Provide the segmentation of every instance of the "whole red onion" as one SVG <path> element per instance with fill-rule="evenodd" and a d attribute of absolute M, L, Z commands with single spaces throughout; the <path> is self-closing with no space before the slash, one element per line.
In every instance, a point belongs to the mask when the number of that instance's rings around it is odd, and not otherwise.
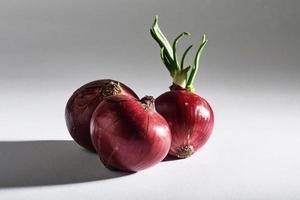
<path fill-rule="evenodd" d="M 212 131 L 214 122 L 214 117 L 213 112 L 210 106 L 206 100 L 195 94 L 187 91 L 184 89 L 179 89 L 174 86 L 171 90 L 161 95 L 157 98 L 155 102 L 157 111 L 166 119 L 169 125 L 172 135 L 172 142 L 171 147 L 169 153 L 170 154 L 179 158 L 185 158 L 191 155 L 206 143 Z"/>
<path fill-rule="evenodd" d="M 91 117 L 94 111 L 98 105 L 105 97 L 119 94 L 131 96 L 138 98 L 136 94 L 128 87 L 120 82 L 108 79 L 104 79 L 91 82 L 84 85 L 75 91 L 70 98 L 67 103 L 65 110 L 65 118 L 68 130 L 73 138 L 78 144 L 87 149 L 91 151 L 95 151 L 91 140 L 90 133 L 90 123 Z"/>
<path fill-rule="evenodd" d="M 156 109 L 167 121 L 170 127 L 172 135 L 172 142 L 169 154 L 181 158 L 185 158 L 191 155 L 205 144 L 211 134 L 213 128 L 214 120 L 213 112 L 207 101 L 194 93 L 194 89 L 193 85 L 199 66 L 199 61 L 202 51 L 206 44 L 207 40 L 205 35 L 202 36 L 202 40 L 200 46 L 197 50 L 193 64 L 186 67 L 184 65 L 184 60 L 188 52 L 192 48 L 191 44 L 184 52 L 180 62 L 178 60 L 176 51 L 177 43 L 183 36 L 190 35 L 190 33 L 184 32 L 179 35 L 174 41 L 172 47 L 158 26 L 158 17 L 156 16 L 152 27 L 150 31 L 152 36 L 158 43 L 160 47 L 160 55 L 162 60 L 169 72 L 173 80 L 173 85 L 170 87 L 171 91 L 164 93 L 156 99 Z"/>
<path fill-rule="evenodd" d="M 93 114 L 91 121 L 91 133 L 92 141 L 98 153 L 101 160 L 105 166 L 125 171 L 130 171 L 134 172 L 142 170 L 152 166 L 164 159 L 169 150 L 171 142 L 171 136 L 169 128 L 165 119 L 155 111 L 154 102 L 154 98 L 147 96 L 140 101 L 129 96 L 120 95 L 116 95 L 104 99 L 99 105 Z"/>

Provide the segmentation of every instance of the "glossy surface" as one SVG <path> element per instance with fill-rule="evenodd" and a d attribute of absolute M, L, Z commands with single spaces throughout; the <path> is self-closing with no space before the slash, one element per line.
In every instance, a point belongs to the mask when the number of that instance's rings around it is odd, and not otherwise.
<path fill-rule="evenodd" d="M 204 145 L 210 136 L 213 128 L 214 121 L 214 117 L 213 112 L 211 108 L 206 100 L 193 93 L 189 92 L 185 90 L 178 90 L 173 88 L 173 90 L 165 93 L 160 96 L 156 99 L 156 109 L 167 121 L 171 130 L 172 136 L 172 143 L 169 154 L 181 158 L 187 157 L 191 155 Z"/>
<path fill-rule="evenodd" d="M 104 98 L 105 94 L 109 94 L 109 91 L 104 91 L 104 89 L 113 89 L 106 86 L 112 82 L 118 83 L 121 89 L 119 92 L 125 95 L 129 95 L 138 98 L 136 94 L 128 87 L 121 83 L 110 79 L 106 79 L 104 80 L 99 80 L 88 83 L 84 85 L 75 91 L 68 101 L 65 110 L 65 118 L 68 129 L 72 137 L 78 144 L 87 149 L 91 151 L 95 151 L 95 150 L 91 141 L 90 134 L 90 120 L 92 115 L 94 111 L 98 105 Z"/>
<path fill-rule="evenodd" d="M 91 125 L 91 132 L 92 140 L 101 160 L 106 166 L 125 171 L 139 171 L 152 166 L 164 159 L 168 153 L 171 143 L 171 134 L 167 123 L 164 118 L 155 111 L 154 106 L 149 103 L 143 103 L 128 96 L 116 95 L 107 98 L 101 102 L 92 116 Z"/>

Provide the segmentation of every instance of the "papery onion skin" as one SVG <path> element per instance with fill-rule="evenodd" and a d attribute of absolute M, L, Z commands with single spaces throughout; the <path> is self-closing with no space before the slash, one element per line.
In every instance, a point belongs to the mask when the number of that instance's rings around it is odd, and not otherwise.
<path fill-rule="evenodd" d="M 94 111 L 100 102 L 106 97 L 112 95 L 120 94 L 132 96 L 138 98 L 136 94 L 128 87 L 122 83 L 114 80 L 108 79 L 104 79 L 102 80 L 97 80 L 86 84 L 81 87 L 75 91 L 69 99 L 66 106 L 65 111 L 65 118 L 68 130 L 73 139 L 81 146 L 89 150 L 90 151 L 95 152 L 91 139 L 90 134 L 90 123 L 91 117 Z"/>
<path fill-rule="evenodd" d="M 169 125 L 171 131 L 172 137 L 172 142 L 169 154 L 176 157 L 181 158 L 185 158 L 190 156 L 204 145 L 209 138 L 212 132 L 214 123 L 214 116 L 213 111 L 207 101 L 194 93 L 189 92 L 182 88 L 172 85 L 171 90 L 161 95 L 156 99 L 155 103 L 157 111 L 166 119 Z"/>
<path fill-rule="evenodd" d="M 93 114 L 91 122 L 91 134 L 92 140 L 101 160 L 105 166 L 123 171 L 136 172 L 150 167 L 163 160 L 168 153 L 171 143 L 171 136 L 169 127 L 165 119 L 155 111 L 154 104 L 154 99 L 151 97 L 145 97 L 140 101 L 128 96 L 116 95 L 107 98 L 101 102 Z"/>

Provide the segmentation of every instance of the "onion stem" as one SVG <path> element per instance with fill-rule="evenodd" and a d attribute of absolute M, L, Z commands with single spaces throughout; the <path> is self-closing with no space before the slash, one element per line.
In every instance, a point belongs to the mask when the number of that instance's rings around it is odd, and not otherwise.
<path fill-rule="evenodd" d="M 186 35 L 190 35 L 190 33 L 186 32 L 181 33 L 174 41 L 173 44 L 173 54 L 174 64 L 175 64 L 177 69 L 180 70 L 180 68 L 178 64 L 177 58 L 177 54 L 176 49 L 178 42 L 182 37 Z"/>
<path fill-rule="evenodd" d="M 191 35 L 187 32 L 183 32 L 176 37 L 172 45 L 172 47 L 160 29 L 158 22 L 158 16 L 155 16 L 153 25 L 150 30 L 151 35 L 156 41 L 160 47 L 160 56 L 162 60 L 169 72 L 172 78 L 174 83 L 182 87 L 187 89 L 187 91 L 194 92 L 193 84 L 197 73 L 199 68 L 199 63 L 202 51 L 206 44 L 207 40 L 205 34 L 202 37 L 202 41 L 197 51 L 194 61 L 193 65 L 187 66 L 189 67 L 184 68 L 184 61 L 187 54 L 193 45 L 190 45 L 184 52 L 182 56 L 180 64 L 178 62 L 177 51 L 177 45 L 180 39 L 184 36 Z"/>
<path fill-rule="evenodd" d="M 182 71 L 184 67 L 184 61 L 186 56 L 188 52 L 193 46 L 194 45 L 190 45 L 185 51 L 182 57 L 181 63 L 180 67 Z"/>
<path fill-rule="evenodd" d="M 207 42 L 206 36 L 207 35 L 203 34 L 202 39 L 202 41 L 200 46 L 197 51 L 196 56 L 194 60 L 194 63 L 189 77 L 187 83 L 186 89 L 191 92 L 194 92 L 194 88 L 193 85 L 195 78 L 196 75 L 198 71 L 199 67 L 199 61 L 203 50 Z"/>

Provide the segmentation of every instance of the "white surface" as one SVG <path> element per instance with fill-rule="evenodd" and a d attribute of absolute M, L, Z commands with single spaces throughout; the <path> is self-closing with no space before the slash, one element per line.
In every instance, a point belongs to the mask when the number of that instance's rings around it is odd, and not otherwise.
<path fill-rule="evenodd" d="M 217 91 L 205 95 L 212 104 L 216 118 L 214 131 L 210 140 L 200 151 L 189 159 L 163 162 L 152 168 L 134 174 L 122 176 L 116 172 L 112 172 L 104 168 L 96 156 L 85 151 L 71 142 L 65 141 L 66 147 L 54 141 L 45 144 L 41 141 L 34 143 L 6 143 L 3 148 L 4 141 L 15 140 L 19 141 L 32 140 L 70 140 L 63 118 L 64 104 L 69 95 L 66 91 L 54 89 L 42 92 L 37 90 L 19 92 L 17 97 L 15 91 L 7 92 L 2 97 L 0 119 L 1 123 L 0 132 L 1 149 L 0 156 L 0 199 L 8 200 L 13 199 L 125 199 L 254 199 L 299 199 L 300 162 L 299 157 L 300 148 L 299 107 L 297 100 L 300 96 L 290 93 L 278 93 L 270 91 L 251 92 Z"/>
<path fill-rule="evenodd" d="M 300 44 L 300 0 L 266 0 L 262 1 L 232 0 L 221 1 L 205 0 L 176 1 L 146 0 L 133 0 L 129 1 L 115 0 L 104 1 L 62 0 L 0 0 L 0 200 L 44 200 L 57 199 L 86 200 L 113 199 L 146 200 L 163 199 L 178 200 L 220 199 L 224 200 L 265 199 L 296 200 L 300 199 L 300 106 L 299 102 L 300 94 L 300 58 L 299 54 Z M 199 152 L 189 159 L 163 162 L 150 169 L 127 176 L 104 168 L 96 155 L 91 154 L 72 143 L 64 123 L 64 106 L 71 93 L 82 84 L 96 79 L 111 78 L 121 81 L 132 87 L 141 97 L 146 94 L 157 96 L 166 90 L 170 83 L 167 71 L 163 67 L 159 57 L 159 48 L 150 36 L 149 30 L 154 14 L 160 15 L 161 27 L 171 41 L 180 31 L 188 31 L 192 33 L 191 38 L 185 38 L 178 47 L 179 53 L 190 44 L 195 45 L 186 63 L 192 60 L 201 34 L 206 33 L 209 41 L 203 55 L 196 83 L 197 92 L 209 101 L 215 112 L 215 126 L 211 139 Z"/>

